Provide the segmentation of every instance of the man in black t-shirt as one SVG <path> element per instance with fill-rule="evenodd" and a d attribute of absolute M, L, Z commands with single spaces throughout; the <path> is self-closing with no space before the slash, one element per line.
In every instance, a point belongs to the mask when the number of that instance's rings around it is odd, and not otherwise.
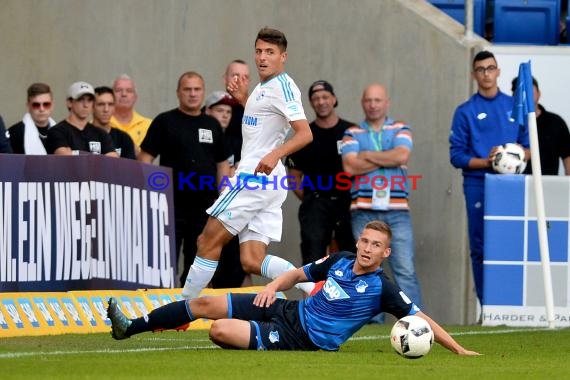
<path fill-rule="evenodd" d="M 76 82 L 69 87 L 68 94 L 66 102 L 69 113 L 68 117 L 53 127 L 48 131 L 47 144 L 47 152 L 51 154 L 60 155 L 72 155 L 77 154 L 81 151 L 89 152 L 95 154 L 102 154 L 113 157 L 119 157 L 115 151 L 111 138 L 106 132 L 92 125 L 88 121 L 92 114 L 94 97 L 94 90 L 92 86 L 85 82 Z"/>
<path fill-rule="evenodd" d="M 560 158 L 562 161 L 565 175 L 570 175 L 570 132 L 566 123 L 559 115 L 547 111 L 539 102 L 541 94 L 537 80 L 532 77 L 533 87 L 534 102 L 536 117 L 541 169 L 542 175 L 558 175 Z M 532 174 L 532 166 L 530 160 L 527 163 L 524 174 Z M 512 91 L 514 95 L 518 79 L 516 76 L 512 81 Z"/>
<path fill-rule="evenodd" d="M 350 215 L 350 185 L 344 184 L 345 190 L 338 189 L 337 175 L 343 172 L 341 149 L 341 143 L 345 130 L 355 124 L 339 118 L 334 109 L 338 103 L 332 86 L 327 81 L 316 81 L 309 88 L 309 99 L 317 118 L 310 124 L 313 140 L 310 144 L 288 157 L 286 164 L 289 170 L 289 174 L 295 178 L 293 191 L 302 202 L 299 209 L 299 218 L 301 233 L 301 249 L 303 264 L 313 262 L 323 257 L 329 252 L 337 250 L 353 251 L 355 242 L 352 235 Z M 333 239 L 337 246 L 331 249 L 330 244 Z M 345 179 L 349 179 L 348 174 Z"/>
<path fill-rule="evenodd" d="M 185 72 L 178 81 L 177 95 L 179 102 L 179 107 L 160 114 L 153 120 L 141 145 L 141 151 L 138 156 L 138 160 L 149 164 L 160 154 L 160 164 L 173 168 L 173 176 L 176 234 L 176 251 L 178 255 L 183 242 L 184 268 L 180 277 L 183 282 L 196 255 L 196 241 L 207 221 L 206 209 L 211 206 L 218 196 L 218 185 L 223 177 L 227 178 L 229 171 L 228 158 L 230 154 L 224 140 L 224 132 L 216 119 L 201 112 L 205 88 L 202 76 L 195 72 Z"/>
<path fill-rule="evenodd" d="M 125 132 L 111 126 L 110 121 L 115 109 L 115 95 L 112 88 L 105 86 L 95 87 L 95 96 L 93 112 L 93 125 L 106 131 L 111 137 L 116 152 L 121 158 L 136 159 L 134 142 L 130 136 Z"/>
<path fill-rule="evenodd" d="M 41 155 L 47 154 L 46 150 L 48 130 L 56 124 L 51 115 L 53 108 L 53 98 L 50 86 L 44 83 L 32 83 L 27 90 L 27 111 L 22 120 L 10 127 L 10 140 L 13 152 L 18 154 Z"/>

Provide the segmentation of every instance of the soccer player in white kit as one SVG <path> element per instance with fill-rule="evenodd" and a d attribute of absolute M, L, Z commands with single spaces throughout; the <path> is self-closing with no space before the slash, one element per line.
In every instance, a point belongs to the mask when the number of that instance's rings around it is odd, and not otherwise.
<path fill-rule="evenodd" d="M 283 259 L 266 253 L 270 241 L 280 241 L 282 229 L 282 205 L 287 195 L 286 170 L 280 159 L 298 150 L 312 141 L 312 134 L 304 112 L 298 87 L 284 70 L 284 65 L 287 58 L 287 41 L 285 35 L 277 30 L 266 27 L 260 30 L 255 41 L 255 61 L 258 71 L 260 82 L 249 96 L 241 78 L 237 77 L 227 85 L 228 92 L 245 107 L 242 123 L 243 144 L 241 161 L 230 184 L 207 211 L 210 216 L 197 242 L 197 254 L 183 286 L 182 297 L 189 299 L 198 297 L 201 291 L 210 281 L 216 269 L 222 248 L 236 234 L 240 238 L 240 260 L 245 271 L 273 279 L 295 266 Z M 297 287 L 309 294 L 314 287 L 314 283 L 302 283 Z M 295 133 L 284 143 L 285 137 L 292 127 Z"/>

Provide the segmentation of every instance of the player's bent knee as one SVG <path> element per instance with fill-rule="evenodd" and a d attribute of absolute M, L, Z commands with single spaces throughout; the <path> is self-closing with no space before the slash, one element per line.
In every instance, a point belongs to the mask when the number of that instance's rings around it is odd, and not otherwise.
<path fill-rule="evenodd" d="M 251 256 L 247 255 L 248 256 L 241 256 L 241 264 L 244 271 L 244 272 L 248 273 L 259 274 L 261 269 L 261 262 L 257 259 Z"/>
<path fill-rule="evenodd" d="M 227 323 L 223 323 L 226 321 L 221 320 L 217 320 L 213 322 L 209 331 L 209 336 L 212 341 L 216 344 L 222 347 L 227 348 L 232 347 L 229 341 L 231 331 L 228 331 Z"/>

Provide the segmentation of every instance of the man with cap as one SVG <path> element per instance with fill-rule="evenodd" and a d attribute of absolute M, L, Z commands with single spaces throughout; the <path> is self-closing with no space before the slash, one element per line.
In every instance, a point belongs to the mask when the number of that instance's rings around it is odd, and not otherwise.
<path fill-rule="evenodd" d="M 232 118 L 232 107 L 236 104 L 238 104 L 236 100 L 231 97 L 227 92 L 221 91 L 213 91 L 205 100 L 205 104 L 203 109 L 204 113 L 217 119 L 225 133 L 226 132 Z M 235 151 L 233 145 L 229 143 L 228 139 L 226 137 L 226 142 L 232 155 L 228 159 L 230 167 L 230 176 L 233 176 L 235 172 L 235 168 L 238 163 L 235 159 L 239 154 L 239 152 Z"/>
<path fill-rule="evenodd" d="M 290 155 L 286 161 L 289 174 L 294 177 L 294 181 L 290 184 L 295 194 L 301 201 L 298 215 L 301 229 L 301 252 L 304 265 L 315 261 L 336 250 L 347 251 L 353 251 L 355 242 L 352 234 L 350 220 L 350 189 L 339 190 L 340 185 L 337 181 L 337 176 L 343 172 L 341 145 L 345 130 L 355 124 L 339 118 L 335 110 L 338 104 L 332 85 L 326 81 L 320 80 L 315 82 L 310 86 L 308 96 L 316 117 L 310 124 L 313 137 L 313 141 L 302 149 Z M 333 239 L 337 246 L 330 247 Z M 300 186 L 301 183 L 308 186 Z"/>
<path fill-rule="evenodd" d="M 75 82 L 69 87 L 67 95 L 66 104 L 69 111 L 68 117 L 53 127 L 48 131 L 47 144 L 47 152 L 51 154 L 62 155 L 72 155 L 77 154 L 81 151 L 88 152 L 95 154 L 102 154 L 113 157 L 118 157 L 110 136 L 104 131 L 96 127 L 88 122 L 93 112 L 94 90 L 90 84 L 85 82 Z"/>

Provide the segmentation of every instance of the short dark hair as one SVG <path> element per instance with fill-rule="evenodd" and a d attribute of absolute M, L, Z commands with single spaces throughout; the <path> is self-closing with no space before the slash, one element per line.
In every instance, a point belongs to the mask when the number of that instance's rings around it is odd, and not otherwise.
<path fill-rule="evenodd" d="M 485 50 L 483 50 L 475 55 L 472 65 L 474 66 L 476 62 L 484 60 L 490 58 L 491 58 L 496 61 L 494 62 L 496 63 L 497 61 L 493 53 Z"/>
<path fill-rule="evenodd" d="M 512 83 L 511 90 L 514 95 L 517 85 L 518 81 L 518 77 L 514 77 L 516 78 L 513 78 Z M 539 87 L 538 83 L 534 76 L 532 78 L 532 84 L 538 89 L 536 90 L 540 90 Z"/>
<path fill-rule="evenodd" d="M 285 36 L 281 31 L 267 27 L 264 27 L 259 31 L 255 41 L 255 44 L 259 40 L 276 45 L 279 47 L 282 52 L 287 51 L 287 40 Z"/>
<path fill-rule="evenodd" d="M 27 92 L 27 100 L 29 101 L 33 98 L 39 95 L 45 94 L 49 94 L 52 95 L 51 89 L 50 86 L 44 83 L 33 83 L 28 87 Z"/>
<path fill-rule="evenodd" d="M 193 78 L 191 77 L 199 78 L 202 82 L 202 84 L 205 88 L 205 82 L 202 76 L 198 73 L 194 71 L 187 71 L 180 76 L 178 80 L 177 89 L 178 91 L 180 88 L 181 82 L 183 78 Z"/>
<path fill-rule="evenodd" d="M 115 95 L 113 89 L 107 86 L 99 86 L 94 89 L 95 94 L 100 96 L 106 93 L 110 94 L 114 97 L 112 98 L 115 99 Z"/>
<path fill-rule="evenodd" d="M 391 241 L 392 237 L 392 232 L 390 227 L 386 222 L 378 220 L 374 220 L 374 221 L 369 222 L 365 225 L 364 229 L 370 229 L 385 233 L 387 235 L 389 242 Z"/>

